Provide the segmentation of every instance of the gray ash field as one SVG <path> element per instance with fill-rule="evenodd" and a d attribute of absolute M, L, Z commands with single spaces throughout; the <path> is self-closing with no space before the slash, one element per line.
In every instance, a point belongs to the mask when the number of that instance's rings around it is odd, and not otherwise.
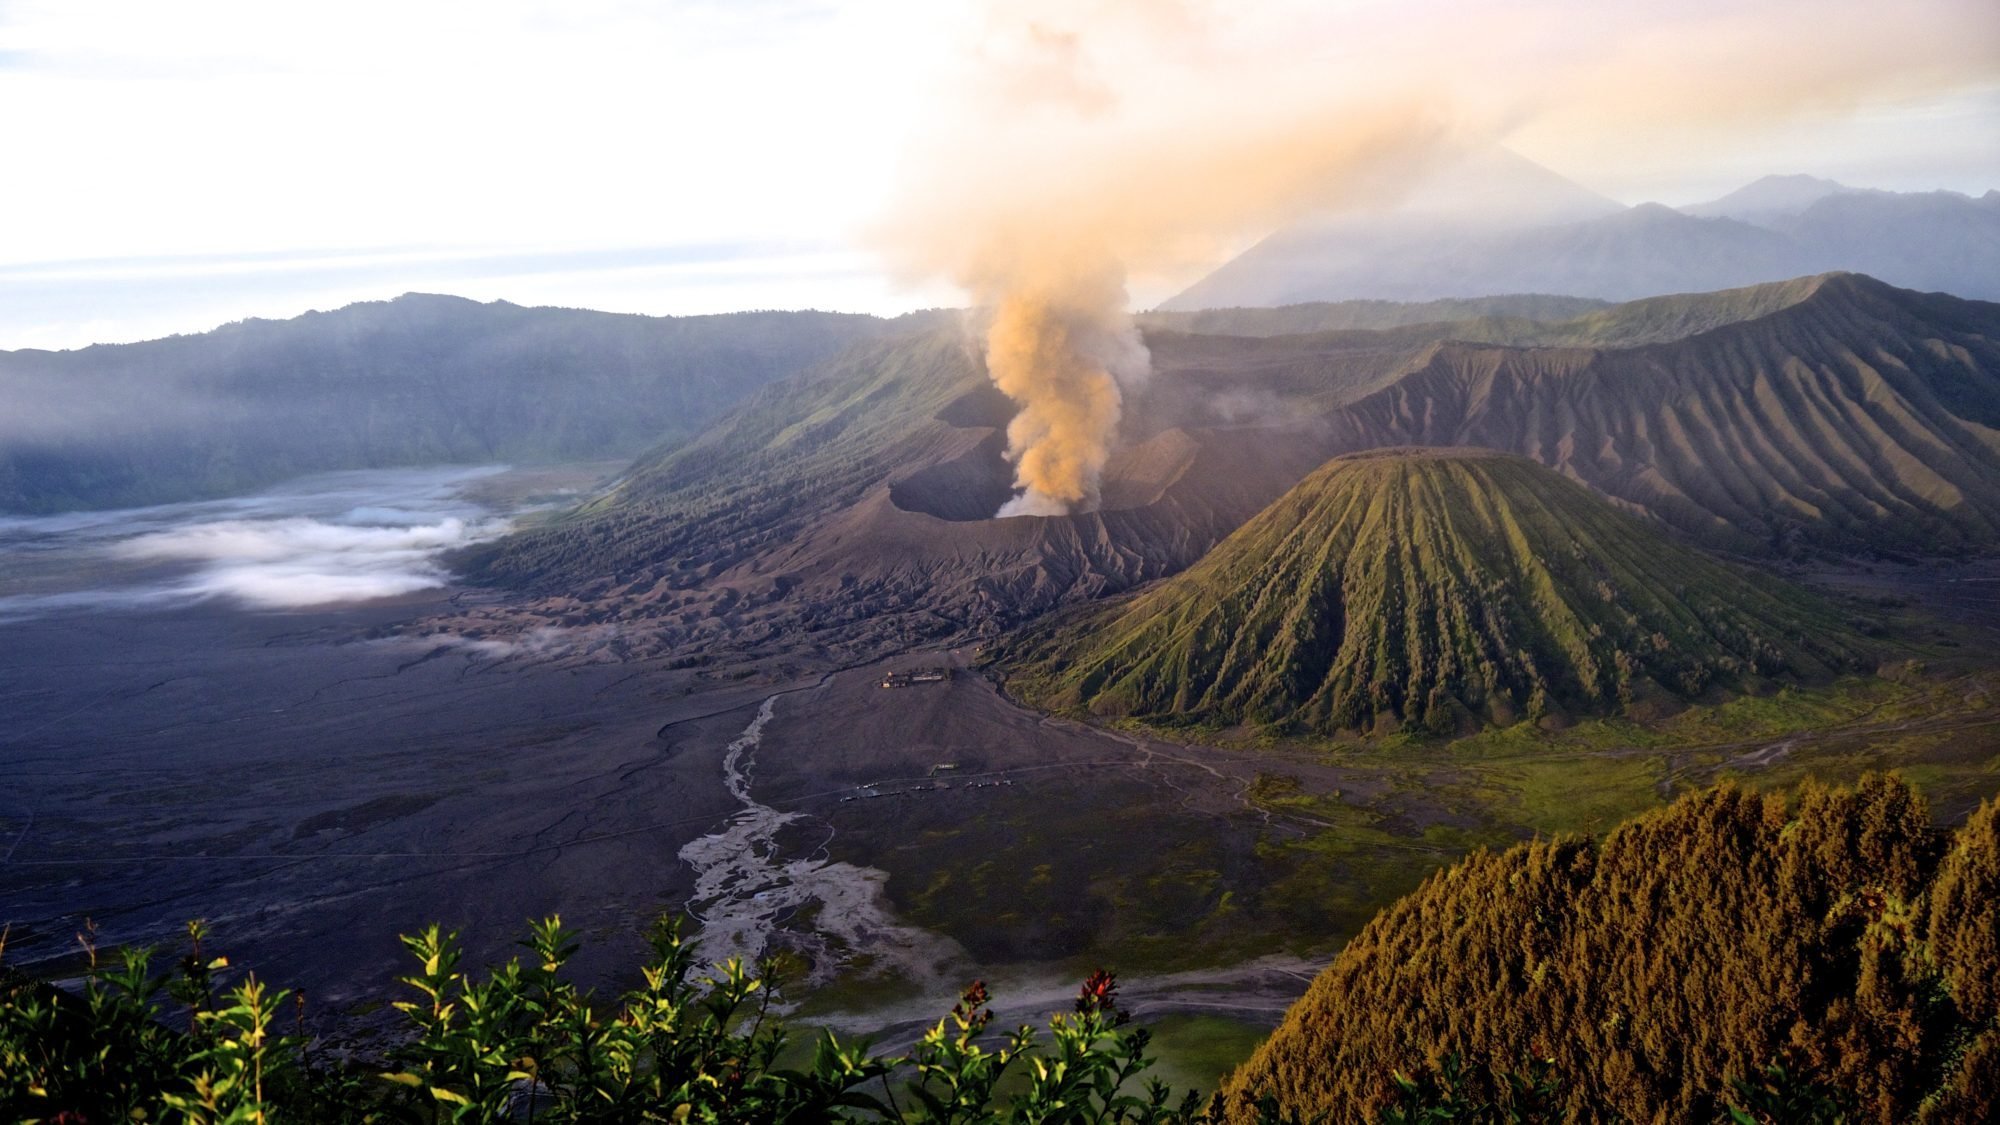
<path fill-rule="evenodd" d="M 90 917 L 106 943 L 163 941 L 188 918 L 207 917 L 236 959 L 303 988 L 333 1009 L 382 991 L 398 959 L 396 935 L 433 920 L 468 931 L 476 956 L 501 953 L 525 917 L 560 909 L 619 951 L 634 948 L 645 921 L 686 888 L 674 851 L 729 809 L 715 754 L 694 745 L 677 761 L 658 734 L 663 723 L 756 700 L 746 689 L 689 702 L 671 683 L 616 664 L 525 668 L 466 653 L 355 638 L 429 601 L 351 612 L 267 616 L 211 606 L 164 614 L 50 618 L 12 625 L 0 673 L 18 730 L 5 743 L 7 844 L 0 893 L 14 927 L 8 957 L 17 963 L 73 952 L 72 934 Z"/>
<path fill-rule="evenodd" d="M 363 609 L 274 615 L 207 606 L 165 613 L 50 617 L 12 625 L 0 672 L 17 730 L 3 748 L 10 783 L 0 814 L 0 898 L 11 926 L 9 963 L 59 968 L 75 955 L 74 934 L 91 920 L 105 945 L 172 942 L 187 918 L 207 918 L 233 961 L 307 991 L 319 1020 L 357 1032 L 382 1026 L 370 1002 L 389 996 L 401 956 L 395 936 L 434 921 L 467 933 L 473 962 L 508 955 L 525 919 L 556 911 L 590 938 L 580 970 L 611 986 L 653 917 L 688 907 L 696 886 L 682 849 L 725 828 L 741 806 L 724 786 L 723 755 L 764 701 L 781 692 L 752 776 L 758 801 L 803 816 L 779 841 L 789 859 L 841 858 L 905 869 L 897 854 L 946 830 L 1003 832 L 1038 806 L 1104 810 L 1096 829 L 1142 821 L 1158 839 L 1236 838 L 1246 855 L 1262 823 L 1239 796 L 1255 772 L 1184 764 L 1112 735 L 1039 719 L 1004 702 L 983 679 L 961 671 L 951 682 L 886 692 L 875 668 L 788 684 L 751 669 L 739 680 L 564 654 L 523 657 L 364 635 L 440 606 L 442 599 L 413 598 Z M 1020 836 L 992 856 L 1030 884 L 1042 851 L 1055 847 L 1103 868 L 1099 879 L 1150 871 L 1147 851 L 1104 864 L 1111 843 L 1082 816 L 1058 819 L 1051 840 Z M 1045 938 L 1046 920 L 996 917 L 973 947 L 939 937 L 954 954 L 927 976 L 942 996 Z M 888 950 L 829 947 L 824 976 L 855 981 L 843 994 L 869 1007 Z M 809 946 L 823 902 L 773 920 L 773 948 Z M 888 883 L 890 911 L 924 895 L 876 872 L 861 894 Z M 1081 959 L 1105 951 L 1086 925 L 1061 945 Z M 1014 889 L 987 877 L 978 892 L 1007 900 Z M 1288 996 L 1250 1006 L 1274 1021 Z M 944 755 L 959 766 L 945 782 L 930 772 Z"/>

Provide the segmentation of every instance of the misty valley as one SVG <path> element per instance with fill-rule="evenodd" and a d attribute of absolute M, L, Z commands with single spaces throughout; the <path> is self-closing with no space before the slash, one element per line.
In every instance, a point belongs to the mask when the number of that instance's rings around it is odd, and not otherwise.
<path fill-rule="evenodd" d="M 976 313 L 621 315 L 417 295 L 140 343 L 0 354 L 0 981 L 26 1068 L 111 1021 L 106 966 L 145 946 L 191 999 L 124 1020 L 135 1043 L 202 1045 L 175 1067 L 263 1056 L 209 983 L 244 969 L 292 991 L 281 1021 L 302 1120 L 469 1106 L 456 1120 L 527 1119 L 541 1100 L 574 1114 L 616 1035 L 650 1037 L 608 1120 L 951 1120 L 880 1100 L 894 1066 L 813 1050 L 821 1031 L 964 1078 L 984 1029 L 1050 1024 L 1081 1076 L 1112 1074 L 1126 1049 L 1191 1102 L 1123 1105 L 1118 1121 L 1980 1120 L 2000 1085 L 2000 328 L 1991 264 L 1958 296 L 1857 272 L 1879 239 L 1812 236 L 1824 205 L 1995 224 L 1994 196 L 1940 202 L 1788 185 L 1770 233 L 1720 277 L 1624 268 L 1685 221 L 1720 239 L 1752 224 L 1717 213 L 1632 214 L 1571 196 L 1535 238 L 1482 234 L 1469 297 L 1409 251 L 1375 274 L 1323 250 L 1332 228 L 1274 235 L 1157 310 L 1134 315 L 1096 273 L 993 293 Z M 713 1049 L 678 1094 L 649 1094 L 697 1012 Z M 1060 1100 L 1022 1068 L 978 1097 Z M 505 1047 L 467 1048 L 489 1001 Z M 735 961 L 746 975 L 690 984 L 689 968 Z"/>

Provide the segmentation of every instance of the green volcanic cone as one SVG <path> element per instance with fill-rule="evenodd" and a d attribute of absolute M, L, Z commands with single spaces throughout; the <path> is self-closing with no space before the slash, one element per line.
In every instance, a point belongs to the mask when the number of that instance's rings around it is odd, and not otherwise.
<path fill-rule="evenodd" d="M 1523 458 L 1481 450 L 1385 450 L 1335 459 L 1316 471 L 1182 574 L 1127 600 L 1030 631 L 1004 653 L 1016 692 L 1043 705 L 1165 721 L 1263 725 L 1319 734 L 1411 728 L 1440 734 L 1567 713 L 1610 714 L 1774 679 L 1820 676 L 1873 663 L 1867 647 L 1827 602 L 1776 580 L 1705 557 L 1589 490 Z"/>

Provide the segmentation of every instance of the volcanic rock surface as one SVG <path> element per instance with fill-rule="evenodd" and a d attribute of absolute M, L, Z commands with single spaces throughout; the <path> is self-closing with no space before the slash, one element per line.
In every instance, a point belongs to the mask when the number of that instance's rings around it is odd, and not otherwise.
<path fill-rule="evenodd" d="M 1630 347 L 1499 347 L 1447 342 L 1423 351 L 1392 385 L 1329 416 L 1330 446 L 1351 449 L 1396 445 L 1470 445 L 1510 450 L 1549 464 L 1714 546 L 1751 553 L 1792 553 L 1803 548 L 1924 554 L 1975 551 L 2000 542 L 2000 305 L 1900 290 L 1858 275 L 1838 274 L 1694 299 L 1633 303 L 1666 313 L 1683 300 L 1692 335 Z M 1701 314 L 1732 305 L 1751 314 L 1710 328 Z"/>

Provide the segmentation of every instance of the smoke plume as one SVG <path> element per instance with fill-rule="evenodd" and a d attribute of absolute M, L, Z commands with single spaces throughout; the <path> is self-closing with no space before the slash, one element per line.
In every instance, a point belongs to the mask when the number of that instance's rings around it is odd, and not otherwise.
<path fill-rule="evenodd" d="M 997 386 L 1021 406 L 1008 434 L 1018 493 L 1000 515 L 1056 514 L 1091 509 L 1117 434 L 1123 398 L 1146 383 L 1148 356 L 1126 308 L 1132 280 L 1185 285 L 1254 238 L 1304 214 L 1384 207 L 1465 151 L 1508 142 L 1563 169 L 1680 151 L 1683 162 L 1808 117 L 1849 112 L 1871 99 L 1991 86 L 1995 17 L 1981 0 L 1912 0 L 1887 20 L 1880 6 L 1849 0 L 1693 0 L 1670 9 L 1552 0 L 1501 6 L 1458 0 L 1342 5 L 1296 0 L 1242 6 L 1186 0 L 1000 0 L 979 9 L 958 52 L 940 60 L 932 118 L 911 136 L 900 193 L 879 238 L 907 276 L 955 280 L 978 306 L 987 367 Z"/>
<path fill-rule="evenodd" d="M 1036 282 L 1021 281 L 981 297 L 990 310 L 986 332 L 986 362 L 994 384 L 1022 407 L 1008 428 L 1009 447 L 1020 495 L 1001 508 L 999 515 L 1057 515 L 1096 507 L 1098 482 L 1117 431 L 1122 395 L 1144 383 L 1151 359 L 1127 313 L 1124 286 L 1108 260 L 1079 276 L 1056 274 Z"/>
<path fill-rule="evenodd" d="M 1194 9 L 1168 4 L 1127 3 L 1067 8 L 1009 5 L 994 8 L 933 132 L 922 138 L 886 241 L 909 274 L 947 276 L 966 289 L 976 307 L 988 374 L 1021 409 L 1007 430 L 1017 493 L 998 515 L 1058 515 L 1096 507 L 1100 478 L 1115 443 L 1124 398 L 1146 385 L 1151 361 L 1128 309 L 1128 270 L 1161 271 L 1212 260 L 1242 229 L 1339 196 L 1359 196 L 1397 178 L 1396 163 L 1426 148 L 1430 131 L 1411 99 L 1378 116 L 1348 104 L 1339 123 L 1322 116 L 1317 99 L 1307 100 L 1308 112 L 1276 107 L 1251 119 L 1202 106 L 1131 101 L 1127 87 L 1135 70 L 1149 73 L 1184 68 L 1183 50 L 1205 37 L 1209 25 Z"/>

